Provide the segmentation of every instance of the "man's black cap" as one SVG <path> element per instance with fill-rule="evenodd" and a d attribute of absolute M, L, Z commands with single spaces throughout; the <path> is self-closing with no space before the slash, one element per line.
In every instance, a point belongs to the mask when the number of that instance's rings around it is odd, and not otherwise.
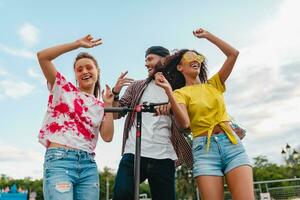
<path fill-rule="evenodd" d="M 145 55 L 146 58 L 149 54 L 153 54 L 158 55 L 164 57 L 169 56 L 167 55 L 171 55 L 170 54 L 169 50 L 161 46 L 153 46 L 149 48 L 148 48 Z"/>

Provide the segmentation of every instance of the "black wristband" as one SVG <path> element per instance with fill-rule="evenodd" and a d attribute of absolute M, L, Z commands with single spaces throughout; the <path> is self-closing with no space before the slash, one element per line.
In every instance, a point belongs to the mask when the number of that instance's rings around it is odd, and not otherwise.
<path fill-rule="evenodd" d="M 114 96 L 114 101 L 118 101 L 119 99 L 119 94 L 115 95 Z"/>
<path fill-rule="evenodd" d="M 118 93 L 114 91 L 114 86 L 112 89 L 112 92 L 114 95 L 119 97 L 119 93 Z"/>

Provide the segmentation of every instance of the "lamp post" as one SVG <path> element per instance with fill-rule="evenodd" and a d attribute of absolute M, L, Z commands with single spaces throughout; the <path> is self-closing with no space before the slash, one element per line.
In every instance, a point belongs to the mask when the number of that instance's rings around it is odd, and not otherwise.
<path fill-rule="evenodd" d="M 286 147 L 282 149 L 281 153 L 283 158 L 285 161 L 288 167 L 291 167 L 293 170 L 293 175 L 295 175 L 295 170 L 296 166 L 299 162 L 300 161 L 299 158 L 299 154 L 294 148 L 293 150 L 289 144 L 286 144 Z"/>
<path fill-rule="evenodd" d="M 107 176 L 106 181 L 106 200 L 109 200 L 109 179 Z"/>

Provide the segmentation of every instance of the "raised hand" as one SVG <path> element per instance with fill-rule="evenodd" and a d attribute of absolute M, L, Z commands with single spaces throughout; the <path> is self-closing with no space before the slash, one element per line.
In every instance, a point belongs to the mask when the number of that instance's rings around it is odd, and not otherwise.
<path fill-rule="evenodd" d="M 125 76 L 129 73 L 128 72 L 127 70 L 126 72 L 122 73 L 121 74 L 118 78 L 118 79 L 113 89 L 113 91 L 115 94 L 119 94 L 121 90 L 124 86 L 127 86 L 131 84 L 134 80 L 130 78 L 128 78 Z"/>
<path fill-rule="evenodd" d="M 102 98 L 104 102 L 104 104 L 106 104 L 108 106 L 112 106 L 113 101 L 114 97 L 113 93 L 112 92 L 110 87 L 106 84 L 106 88 L 104 92 L 104 90 L 102 90 Z"/>
<path fill-rule="evenodd" d="M 154 75 L 155 79 L 155 83 L 159 86 L 163 88 L 165 91 L 170 90 L 168 91 L 172 91 L 172 89 L 169 83 L 165 77 L 163 76 L 162 72 L 159 72 Z"/>
<path fill-rule="evenodd" d="M 101 38 L 97 39 L 94 39 L 90 34 L 82 38 L 77 40 L 76 42 L 78 43 L 80 47 L 89 48 L 91 48 L 99 45 L 102 44 L 102 40 Z"/>
<path fill-rule="evenodd" d="M 210 33 L 207 31 L 201 28 L 198 29 L 193 31 L 193 35 L 198 38 L 207 38 L 207 37 Z"/>
<path fill-rule="evenodd" d="M 219 73 L 220 79 L 222 84 L 224 84 L 226 80 L 227 80 L 231 73 L 236 61 L 239 54 L 239 51 L 234 48 L 230 45 L 221 39 L 217 37 L 211 33 L 201 28 L 197 29 L 198 30 L 193 31 L 194 36 L 198 38 L 204 38 L 206 39 L 218 47 L 226 56 L 227 57 L 224 63 L 218 73 Z"/>

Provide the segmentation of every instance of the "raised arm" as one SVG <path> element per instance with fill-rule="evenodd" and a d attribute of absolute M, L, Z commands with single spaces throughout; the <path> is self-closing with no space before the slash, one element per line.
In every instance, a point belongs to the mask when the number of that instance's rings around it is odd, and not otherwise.
<path fill-rule="evenodd" d="M 171 104 L 171 108 L 173 113 L 175 117 L 176 122 L 178 123 L 180 127 L 186 129 L 190 127 L 190 121 L 187 110 L 186 105 L 182 104 L 179 104 L 174 97 L 172 89 L 169 83 L 166 79 L 162 74 L 163 73 L 159 72 L 155 74 L 155 82 L 156 84 L 164 89 L 169 99 L 169 103 Z"/>
<path fill-rule="evenodd" d="M 231 73 L 238 56 L 239 52 L 239 51 L 234 48 L 227 43 L 209 32 L 201 28 L 194 31 L 193 32 L 194 36 L 195 36 L 198 38 L 205 38 L 209 41 L 217 46 L 226 56 L 227 57 L 223 65 L 219 71 L 219 75 L 222 83 L 224 84 L 227 79 Z"/>
<path fill-rule="evenodd" d="M 56 46 L 48 48 L 38 52 L 37 55 L 39 63 L 45 77 L 50 85 L 53 86 L 57 72 L 52 60 L 61 55 L 67 52 L 71 51 L 80 47 L 90 48 L 101 44 L 102 43 L 101 39 L 95 39 L 90 35 L 88 35 L 74 42 L 73 42 Z"/>

